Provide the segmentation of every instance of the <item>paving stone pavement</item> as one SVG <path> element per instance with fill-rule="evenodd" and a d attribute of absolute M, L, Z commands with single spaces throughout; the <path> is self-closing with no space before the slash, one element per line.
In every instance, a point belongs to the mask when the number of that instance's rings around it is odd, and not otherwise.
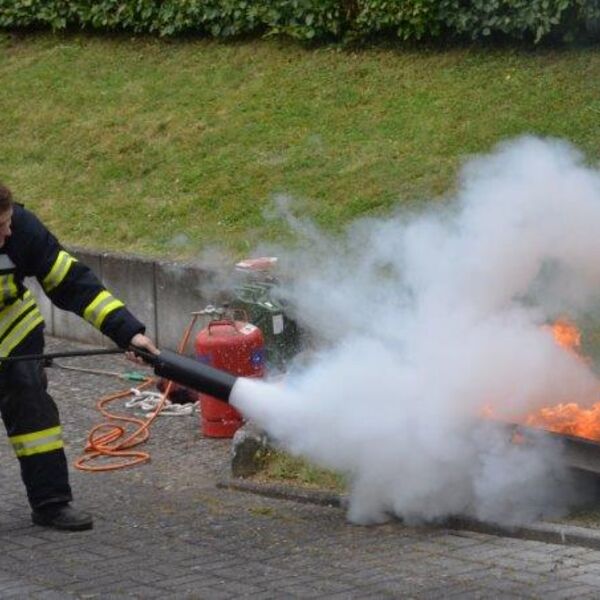
<path fill-rule="evenodd" d="M 18 465 L 7 442 L 0 442 L 0 456 L 3 466 L 0 495 L 5 510 L 0 511 L 0 598 L 42 599 L 88 598 L 178 598 L 201 599 L 258 598 L 552 598 L 600 598 L 600 551 L 431 527 L 411 528 L 396 522 L 374 527 L 359 527 L 348 524 L 341 509 L 277 500 L 215 487 L 227 468 L 231 441 L 202 438 L 196 417 L 160 417 L 152 428 L 150 441 L 144 447 L 152 453 L 151 464 L 108 473 L 85 473 L 72 469 L 72 482 L 78 506 L 93 511 L 96 525 L 91 532 L 62 533 L 32 525 L 18 473 Z M 124 381 L 101 376 L 49 369 L 50 388 L 61 410 L 69 460 L 73 462 L 81 453 L 89 429 L 100 420 L 94 402 L 103 395 L 128 386 Z M 125 372 L 133 367 L 121 357 L 98 357 L 55 361 L 67 364 Z M 49 350 L 78 348 L 83 346 L 49 338 Z"/>

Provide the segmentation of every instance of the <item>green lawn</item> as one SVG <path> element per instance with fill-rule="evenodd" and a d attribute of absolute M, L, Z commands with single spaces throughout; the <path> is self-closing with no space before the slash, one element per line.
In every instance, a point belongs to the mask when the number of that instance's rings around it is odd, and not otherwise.
<path fill-rule="evenodd" d="M 593 49 L 527 51 L 523 50 L 466 48 L 443 50 L 376 49 L 343 52 L 335 48 L 308 49 L 282 41 L 251 41 L 226 44 L 202 40 L 163 41 L 151 38 L 32 35 L 20 38 L 0 33 L 0 126 L 2 134 L 0 176 L 26 204 L 37 210 L 65 242 L 98 249 L 113 248 L 158 256 L 191 257 L 207 245 L 218 244 L 238 258 L 263 241 L 285 241 L 290 237 L 283 222 L 265 219 L 265 211 L 280 192 L 295 198 L 303 213 L 333 232 L 359 215 L 382 215 L 397 208 L 435 200 L 451 191 L 459 164 L 469 154 L 488 151 L 499 141 L 525 132 L 565 137 L 583 149 L 593 161 L 600 158 L 600 53 Z"/>
<path fill-rule="evenodd" d="M 344 476 L 335 472 L 321 468 L 302 458 L 291 455 L 283 451 L 271 448 L 261 456 L 261 470 L 251 478 L 259 482 L 291 485 L 304 488 L 335 492 L 341 494 L 348 492 L 348 485 Z"/>

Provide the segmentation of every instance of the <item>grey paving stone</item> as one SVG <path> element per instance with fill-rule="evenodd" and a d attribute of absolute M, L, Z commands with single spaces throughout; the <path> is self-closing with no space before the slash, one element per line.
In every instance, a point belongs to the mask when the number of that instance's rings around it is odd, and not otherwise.
<path fill-rule="evenodd" d="M 69 594 L 63 591 L 51 590 L 43 590 L 38 592 L 32 593 L 30 597 L 33 600 L 64 600 L 76 597 L 71 594 Z"/>
<path fill-rule="evenodd" d="M 584 572 L 574 576 L 571 578 L 573 582 L 586 584 L 598 588 L 599 596 L 600 598 L 600 573 L 595 572 L 593 573 Z"/>
<path fill-rule="evenodd" d="M 38 592 L 43 591 L 43 587 L 35 584 L 26 583 L 9 588 L 5 588 L 0 590 L 0 594 L 2 598 L 27 598 L 34 594 Z"/>
<path fill-rule="evenodd" d="M 207 588 L 202 590 L 200 595 L 196 592 L 188 592 L 188 598 L 202 598 L 208 600 L 229 600 L 239 597 L 234 594 L 230 592 L 216 588 Z"/>
<path fill-rule="evenodd" d="M 279 589 L 280 592 L 285 595 L 288 595 L 294 598 L 319 598 L 323 597 L 323 592 L 319 590 L 313 586 L 304 584 L 289 584 L 287 585 L 282 585 Z"/>
<path fill-rule="evenodd" d="M 555 590 L 554 592 L 547 592 L 546 598 L 553 600 L 571 600 L 589 597 L 598 598 L 598 591 L 591 587 L 574 583 L 571 587 L 559 590 Z"/>

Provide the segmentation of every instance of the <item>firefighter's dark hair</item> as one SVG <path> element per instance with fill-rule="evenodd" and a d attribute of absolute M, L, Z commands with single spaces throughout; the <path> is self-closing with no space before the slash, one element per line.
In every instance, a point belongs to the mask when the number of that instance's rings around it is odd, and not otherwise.
<path fill-rule="evenodd" d="M 12 206 L 13 202 L 13 198 L 11 190 L 6 186 L 0 183 L 0 213 L 1 213 L 7 210 Z"/>

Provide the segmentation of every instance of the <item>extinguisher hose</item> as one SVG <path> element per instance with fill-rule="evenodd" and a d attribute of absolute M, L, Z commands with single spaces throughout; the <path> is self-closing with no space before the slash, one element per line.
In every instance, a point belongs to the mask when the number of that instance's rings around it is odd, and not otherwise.
<path fill-rule="evenodd" d="M 4 363 L 30 361 L 42 360 L 46 361 L 50 361 L 55 358 L 85 357 L 89 356 L 102 355 L 120 354 L 124 352 L 124 350 L 120 348 L 113 348 L 109 349 L 96 349 L 76 351 L 67 351 L 50 353 L 34 354 L 10 356 L 0 358 L 0 362 Z"/>
<path fill-rule="evenodd" d="M 233 386 L 238 381 L 236 377 L 226 372 L 217 369 L 181 354 L 167 350 L 161 350 L 159 354 L 153 354 L 133 346 L 133 351 L 145 361 L 153 367 L 155 374 L 216 398 L 228 403 Z"/>

